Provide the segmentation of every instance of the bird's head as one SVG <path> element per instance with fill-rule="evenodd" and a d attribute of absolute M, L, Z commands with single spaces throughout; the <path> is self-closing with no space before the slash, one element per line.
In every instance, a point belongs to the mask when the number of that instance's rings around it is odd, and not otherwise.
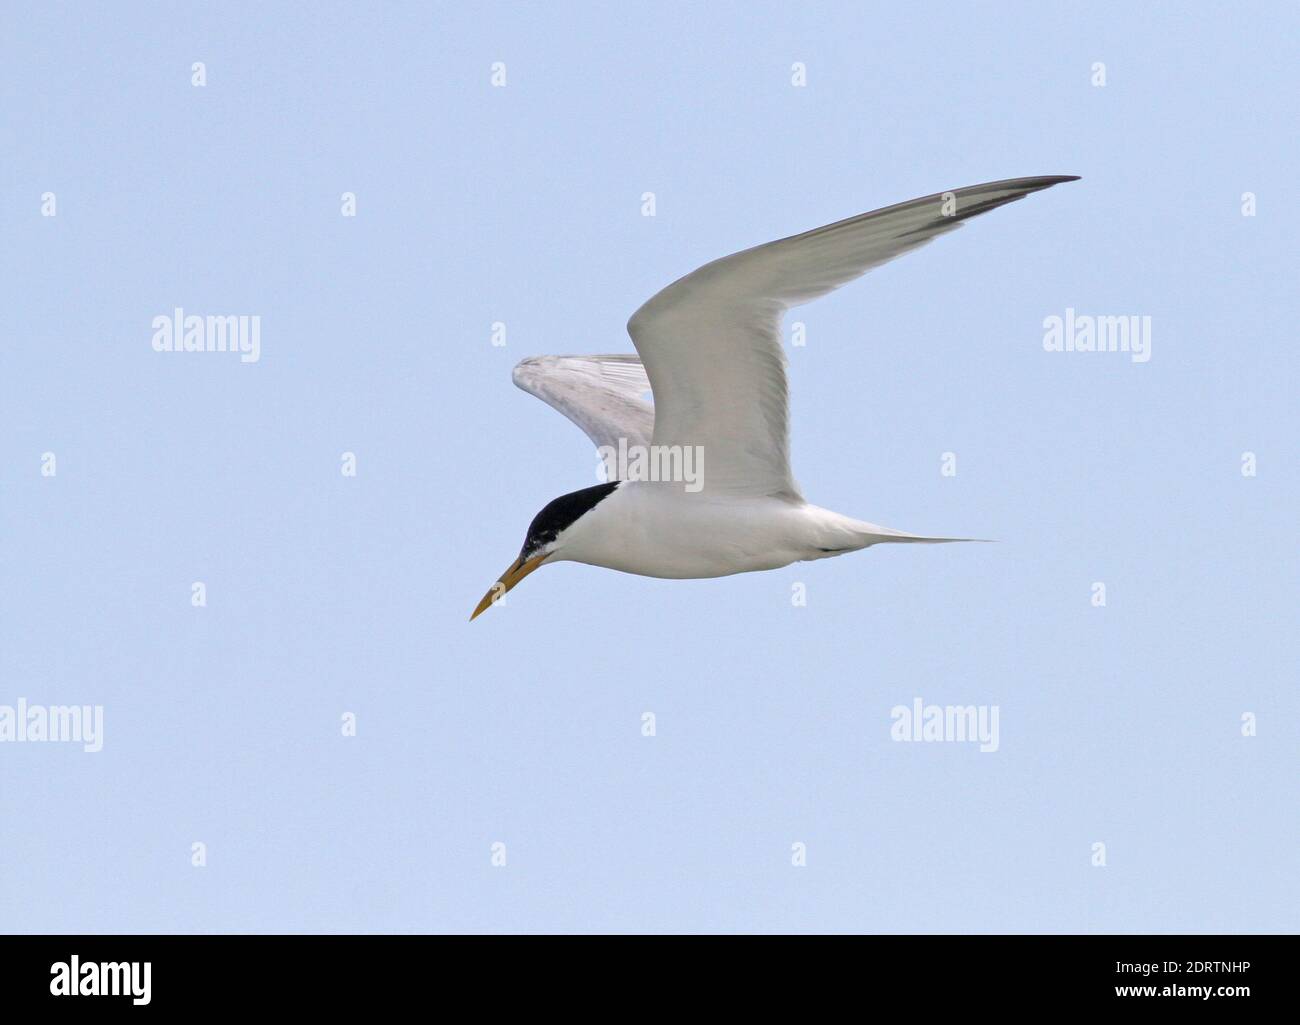
<path fill-rule="evenodd" d="M 572 542 L 578 522 L 618 487 L 618 481 L 590 487 L 558 497 L 546 505 L 534 518 L 529 527 L 519 556 L 485 595 L 470 617 L 471 621 L 496 602 L 528 575 L 549 561 L 559 561 L 566 546 Z"/>

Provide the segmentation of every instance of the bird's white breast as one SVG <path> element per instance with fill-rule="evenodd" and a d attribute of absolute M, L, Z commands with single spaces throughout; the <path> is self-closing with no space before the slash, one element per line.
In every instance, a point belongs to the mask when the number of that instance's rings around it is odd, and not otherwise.
<path fill-rule="evenodd" d="M 680 484 L 633 482 L 624 484 L 571 527 L 555 557 L 642 575 L 671 578 L 699 578 L 778 568 L 798 560 L 819 557 L 817 526 L 809 512 L 815 508 L 773 497 L 722 496 L 685 492 Z"/>

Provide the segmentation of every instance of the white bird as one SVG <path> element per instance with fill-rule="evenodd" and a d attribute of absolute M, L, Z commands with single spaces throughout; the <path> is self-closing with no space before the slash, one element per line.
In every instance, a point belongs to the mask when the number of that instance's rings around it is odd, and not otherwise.
<path fill-rule="evenodd" d="M 963 221 L 1077 176 L 1050 176 L 997 181 L 918 198 L 743 251 L 708 263 L 658 292 L 630 318 L 627 328 L 638 355 L 544 356 L 523 360 L 512 373 L 515 384 L 551 405 L 581 428 L 606 456 L 612 451 L 641 454 L 638 473 L 618 465 L 615 479 L 556 498 L 533 519 L 519 555 L 475 609 L 471 621 L 541 565 L 569 560 L 652 577 L 701 578 L 780 568 L 796 561 L 834 557 L 884 542 L 935 543 L 968 539 L 917 536 L 855 519 L 806 503 L 790 469 L 787 382 L 780 324 L 785 311 L 827 293 L 875 267 L 957 228 Z M 666 455 L 679 480 L 640 472 Z M 694 481 L 681 475 L 690 454 L 698 456 Z"/>

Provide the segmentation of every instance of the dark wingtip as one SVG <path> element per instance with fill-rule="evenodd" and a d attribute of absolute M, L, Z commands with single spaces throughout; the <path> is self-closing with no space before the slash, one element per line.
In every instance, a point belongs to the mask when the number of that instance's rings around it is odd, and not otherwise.
<path fill-rule="evenodd" d="M 1017 180 L 1025 191 L 1021 194 L 1027 194 L 1049 188 L 1059 184 L 1080 180 L 1080 176 L 1074 175 L 1058 175 L 1054 176 L 1041 176 Z"/>

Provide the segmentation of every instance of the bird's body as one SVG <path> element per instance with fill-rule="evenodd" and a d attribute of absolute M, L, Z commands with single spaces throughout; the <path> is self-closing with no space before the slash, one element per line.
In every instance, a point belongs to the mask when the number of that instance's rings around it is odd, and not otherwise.
<path fill-rule="evenodd" d="M 795 562 L 831 557 L 882 543 L 936 543 L 962 539 L 913 535 L 847 517 L 806 503 L 789 467 L 789 413 L 781 321 L 786 310 L 824 294 L 873 268 L 960 226 L 966 220 L 1073 177 L 1061 176 L 1005 180 L 940 193 L 861 215 L 713 261 L 664 288 L 640 308 L 627 324 L 638 355 L 549 356 L 526 359 L 514 369 L 514 383 L 561 411 L 590 437 L 605 459 L 611 482 L 567 494 L 548 504 L 532 522 L 519 556 L 475 610 L 472 619 L 542 564 L 573 561 L 656 578 L 701 578 L 780 568 Z M 645 458 L 626 466 L 620 458 L 632 449 Z M 645 473 L 645 466 L 667 468 L 668 473 Z"/>
<path fill-rule="evenodd" d="M 779 568 L 797 561 L 817 559 L 860 549 L 881 539 L 878 528 L 790 497 L 717 495 L 686 492 L 681 484 L 668 482 L 625 481 L 583 517 L 583 529 L 551 561 L 574 561 L 645 576 L 680 579 L 713 577 Z"/>

